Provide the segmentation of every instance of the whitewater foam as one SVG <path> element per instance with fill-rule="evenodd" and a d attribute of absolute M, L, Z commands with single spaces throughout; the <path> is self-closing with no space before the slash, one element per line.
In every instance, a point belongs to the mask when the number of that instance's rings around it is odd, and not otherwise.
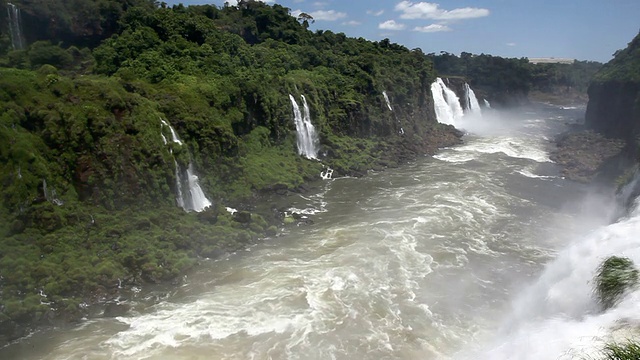
<path fill-rule="evenodd" d="M 636 290 L 627 294 L 622 302 L 615 307 L 601 313 L 593 295 L 593 278 L 599 265 L 609 256 L 625 256 L 640 264 L 640 241 L 636 238 L 640 228 L 640 214 L 636 210 L 632 215 L 613 224 L 599 228 L 583 239 L 578 239 L 562 252 L 546 267 L 540 278 L 517 297 L 512 305 L 512 310 L 496 340 L 486 349 L 466 358 L 477 358 L 480 353 L 480 358 L 503 359 L 568 359 L 577 356 L 597 355 L 604 343 L 623 322 L 640 326 L 640 291 Z"/>
<path fill-rule="evenodd" d="M 482 139 L 453 148 L 451 150 L 462 152 L 473 152 L 487 154 L 496 154 L 501 153 L 510 157 L 515 158 L 527 159 L 541 163 L 548 162 L 552 162 L 547 152 L 543 149 L 542 143 L 537 147 L 531 143 L 526 143 L 525 140 L 519 137 L 497 137 L 490 139 Z"/>

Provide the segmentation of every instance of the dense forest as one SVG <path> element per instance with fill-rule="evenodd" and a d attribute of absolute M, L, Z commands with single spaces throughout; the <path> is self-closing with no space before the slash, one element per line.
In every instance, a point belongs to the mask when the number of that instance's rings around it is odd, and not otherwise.
<path fill-rule="evenodd" d="M 597 62 L 577 60 L 570 64 L 564 63 L 532 63 L 526 58 L 505 58 L 484 54 L 476 55 L 464 52 L 459 56 L 443 52 L 437 55 L 433 53 L 427 55 L 433 62 L 437 72 L 443 76 L 462 76 L 484 98 L 491 99 L 492 103 L 508 105 L 526 103 L 529 99 L 530 93 L 543 94 L 547 95 L 543 100 L 551 95 L 556 95 L 565 99 L 575 98 L 575 100 L 586 101 L 586 93 L 590 80 L 603 64 Z"/>
<path fill-rule="evenodd" d="M 527 59 L 506 59 L 485 55 L 432 55 L 383 40 L 377 42 L 322 30 L 308 31 L 310 16 L 303 14 L 294 19 L 286 7 L 241 0 L 237 6 L 168 6 L 147 0 L 14 0 L 13 4 L 20 12 L 23 45 L 17 45 L 9 28 L 11 11 L 0 11 L 0 56 L 0 197 L 0 327 L 4 340 L 20 335 L 24 326 L 78 319 L 91 311 L 91 305 L 107 301 L 132 286 L 176 280 L 202 257 L 213 257 L 245 246 L 258 238 L 275 235 L 287 220 L 276 201 L 266 201 L 272 193 L 284 197 L 290 192 L 301 191 L 328 166 L 341 175 L 361 175 L 372 169 L 383 169 L 458 142 L 461 132 L 436 120 L 429 86 L 439 74 L 462 76 L 497 103 L 509 103 L 509 97 L 525 97 L 531 89 L 549 90 L 564 87 L 586 88 L 583 78 L 600 64 L 578 62 L 572 65 L 531 65 Z M 320 138 L 319 160 L 308 159 L 298 153 L 289 94 L 298 99 L 305 95 Z M 195 167 L 202 187 L 214 204 L 202 213 L 186 212 L 176 205 L 176 167 Z M 163 142 L 174 128 L 184 145 Z M 386 106 L 383 93 L 388 93 L 394 110 Z M 233 215 L 224 209 L 228 205 L 241 210 Z"/>

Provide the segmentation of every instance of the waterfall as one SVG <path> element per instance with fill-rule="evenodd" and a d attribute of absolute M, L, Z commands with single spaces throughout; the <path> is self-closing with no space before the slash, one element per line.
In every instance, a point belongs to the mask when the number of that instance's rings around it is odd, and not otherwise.
<path fill-rule="evenodd" d="M 11 3 L 7 3 L 7 8 L 9 25 L 9 29 L 12 46 L 14 50 L 20 50 L 24 48 L 24 44 L 23 37 L 21 21 L 20 10 L 17 6 Z"/>
<path fill-rule="evenodd" d="M 62 206 L 64 203 L 62 200 L 58 199 L 56 190 L 53 188 L 49 189 L 47 185 L 47 183 L 45 179 L 43 179 L 42 182 L 43 191 L 45 199 L 49 202 L 53 204 L 58 206 Z"/>
<path fill-rule="evenodd" d="M 179 138 L 173 127 L 164 120 L 162 118 L 161 121 L 162 125 L 167 126 L 170 130 L 171 135 L 172 137 L 172 141 L 180 145 L 183 145 L 183 143 Z M 161 133 L 163 139 L 166 145 L 167 142 L 166 139 L 165 135 Z"/>
<path fill-rule="evenodd" d="M 311 122 L 310 111 L 306 99 L 304 95 L 301 96 L 303 101 L 303 112 L 301 112 L 299 106 L 291 94 L 289 96 L 292 104 L 296 129 L 297 143 L 299 154 L 311 159 L 317 159 L 317 155 L 318 151 L 317 147 L 319 140 L 315 128 Z"/>
<path fill-rule="evenodd" d="M 491 108 L 491 106 L 488 100 L 487 99 L 483 99 L 485 106 L 485 107 L 490 108 Z"/>
<path fill-rule="evenodd" d="M 635 199 L 635 209 L 628 215 L 609 225 L 602 227 L 575 241 L 557 255 L 555 259 L 547 265 L 541 276 L 514 300 L 512 307 L 512 312 L 495 342 L 489 346 L 487 352 L 476 358 L 497 359 L 512 359 L 514 354 L 526 354 L 517 358 L 522 359 L 564 359 L 575 358 L 594 359 L 602 357 L 589 356 L 597 353 L 605 341 L 614 338 L 625 339 L 630 336 L 635 336 L 633 330 L 625 331 L 625 327 L 634 327 L 640 320 L 640 290 L 636 287 L 623 294 L 618 304 L 612 308 L 602 311 L 595 299 L 593 291 L 594 282 L 593 278 L 603 260 L 611 256 L 620 256 L 627 257 L 633 261 L 636 267 L 640 264 L 640 244 L 636 236 L 640 230 L 640 212 L 638 208 L 638 199 Z M 566 354 L 581 354 L 585 357 L 565 357 Z"/>
<path fill-rule="evenodd" d="M 387 106 L 390 111 L 393 111 L 393 109 L 390 103 L 389 97 L 388 96 L 386 92 L 387 91 L 383 91 L 383 95 Z"/>
<path fill-rule="evenodd" d="M 467 105 L 467 112 L 471 114 L 480 115 L 481 115 L 481 111 L 479 103 L 475 95 L 475 93 L 471 87 L 465 82 L 464 86 Z"/>
<path fill-rule="evenodd" d="M 182 169 L 174 157 L 176 184 L 176 199 L 178 206 L 188 212 L 193 211 L 200 212 L 212 205 L 211 201 L 207 198 L 199 184 L 199 180 L 195 172 L 192 162 L 190 160 L 186 169 Z M 162 132 L 162 127 L 167 126 L 170 130 L 172 142 L 182 146 L 183 144 L 176 132 L 170 124 L 161 118 L 161 135 L 164 145 L 168 144 L 167 139 Z"/>
<path fill-rule="evenodd" d="M 201 212 L 213 204 L 210 201 L 204 194 L 199 184 L 198 178 L 194 171 L 192 162 L 190 162 L 187 168 L 183 170 L 178 163 L 174 160 L 176 171 L 176 187 L 178 195 L 177 198 L 178 205 L 186 211 L 192 211 Z"/>
<path fill-rule="evenodd" d="M 441 78 L 437 78 L 435 82 L 431 85 L 431 89 L 434 100 L 435 110 L 438 122 L 455 126 L 456 122 L 461 119 L 464 114 L 459 99 L 455 93 L 445 85 Z"/>

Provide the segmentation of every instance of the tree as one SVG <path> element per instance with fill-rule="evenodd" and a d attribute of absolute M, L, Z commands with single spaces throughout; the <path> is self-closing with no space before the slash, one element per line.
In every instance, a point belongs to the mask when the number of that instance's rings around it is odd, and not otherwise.
<path fill-rule="evenodd" d="M 299 14 L 297 18 L 298 21 L 301 22 L 305 29 L 308 29 L 309 25 L 309 21 L 311 21 L 311 23 L 314 23 L 315 21 L 312 16 L 306 13 L 303 12 Z"/>

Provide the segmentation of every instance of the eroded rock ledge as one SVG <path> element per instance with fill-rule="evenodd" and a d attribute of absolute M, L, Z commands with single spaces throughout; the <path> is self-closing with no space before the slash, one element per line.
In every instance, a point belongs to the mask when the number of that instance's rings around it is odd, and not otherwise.
<path fill-rule="evenodd" d="M 572 180 L 587 183 L 593 180 L 597 175 L 603 171 L 603 167 L 606 162 L 621 154 L 624 148 L 625 144 L 624 140 L 608 138 L 591 130 L 580 130 L 562 134 L 556 140 L 557 149 L 551 155 L 551 159 L 559 165 L 563 167 L 562 175 Z"/>

